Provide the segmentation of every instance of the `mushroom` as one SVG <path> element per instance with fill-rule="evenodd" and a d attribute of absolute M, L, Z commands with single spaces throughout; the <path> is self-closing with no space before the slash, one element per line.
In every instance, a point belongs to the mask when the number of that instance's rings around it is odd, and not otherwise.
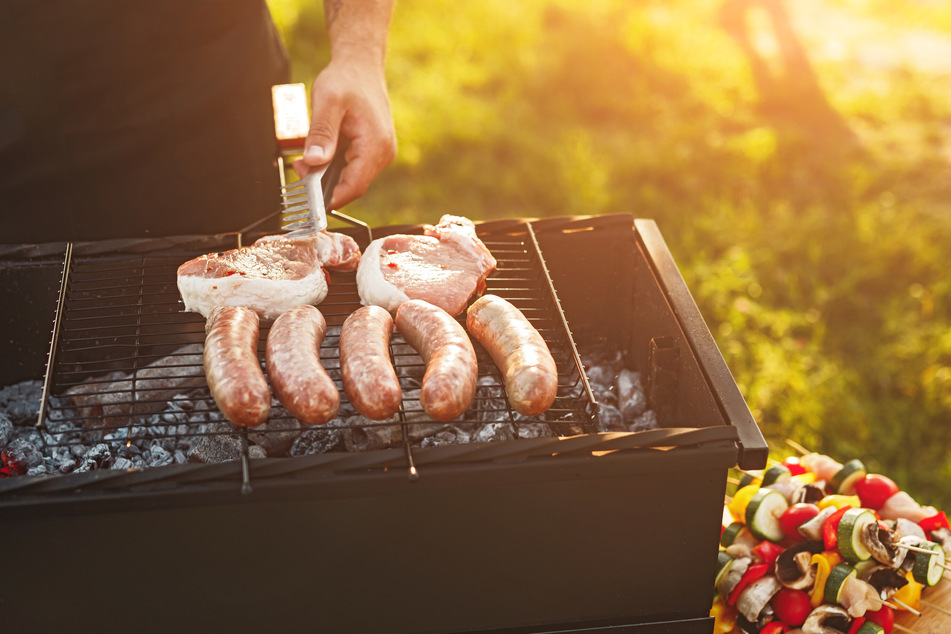
<path fill-rule="evenodd" d="M 776 559 L 775 568 L 775 574 L 782 585 L 792 589 L 803 590 L 812 586 L 816 580 L 817 567 L 811 563 L 812 555 L 821 551 L 822 547 L 816 542 L 799 542 L 782 551 Z"/>
<path fill-rule="evenodd" d="M 876 561 L 889 566 L 897 566 L 899 551 L 893 544 L 893 535 L 891 531 L 881 526 L 876 522 L 870 522 L 864 529 L 860 536 L 861 542 L 869 551 L 871 555 Z"/>
<path fill-rule="evenodd" d="M 858 577 L 870 584 L 879 594 L 882 599 L 887 599 L 904 586 L 908 584 L 906 577 L 895 569 L 887 565 L 880 564 L 864 567 Z"/>
<path fill-rule="evenodd" d="M 778 579 L 770 574 L 755 581 L 742 591 L 738 598 L 736 606 L 739 613 L 751 622 L 756 622 L 773 597 L 782 587 Z"/>
<path fill-rule="evenodd" d="M 848 630 L 848 625 L 851 619 L 847 611 L 839 606 L 824 604 L 814 609 L 807 618 L 802 627 L 803 634 L 840 634 Z"/>
<path fill-rule="evenodd" d="M 801 503 L 805 503 L 816 504 L 826 496 L 825 489 L 825 481 L 820 481 L 806 484 L 794 490 L 790 500 L 790 504 Z"/>
<path fill-rule="evenodd" d="M 917 535 L 906 535 L 893 544 L 897 547 L 898 553 L 895 567 L 906 571 L 910 571 L 915 563 L 915 554 L 902 546 L 921 547 L 927 545 L 929 541 Z"/>
<path fill-rule="evenodd" d="M 797 531 L 807 539 L 812 541 L 823 542 L 822 532 L 822 528 L 824 521 L 838 510 L 830 505 L 822 510 L 814 517 L 799 526 Z"/>

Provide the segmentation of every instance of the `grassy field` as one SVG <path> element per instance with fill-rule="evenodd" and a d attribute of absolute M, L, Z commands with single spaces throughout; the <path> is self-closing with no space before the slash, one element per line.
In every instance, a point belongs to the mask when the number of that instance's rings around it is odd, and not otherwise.
<path fill-rule="evenodd" d="M 862 458 L 871 469 L 888 474 L 921 501 L 951 510 L 951 69 L 951 5 L 939 1 L 887 2 L 876 0 L 641 1 L 489 0 L 473 3 L 444 0 L 398 0 L 391 31 L 388 78 L 400 147 L 397 160 L 347 212 L 374 224 L 431 221 L 448 211 L 481 218 L 625 212 L 656 219 L 747 401 L 777 457 L 789 453 L 786 437 L 840 459 Z M 328 59 L 321 6 L 301 0 L 269 1 L 292 57 L 296 81 L 309 82 Z"/>

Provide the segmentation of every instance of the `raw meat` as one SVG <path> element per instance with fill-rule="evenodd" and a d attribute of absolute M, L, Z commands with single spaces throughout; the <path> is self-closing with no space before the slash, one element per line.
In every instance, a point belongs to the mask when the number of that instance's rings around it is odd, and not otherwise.
<path fill-rule="evenodd" d="M 286 238 L 282 236 L 265 236 L 248 247 L 200 256 L 181 265 L 178 270 L 178 287 L 187 311 L 200 312 L 206 319 L 217 306 L 244 306 L 252 309 L 265 319 L 273 319 L 292 307 L 303 304 L 315 305 L 323 301 L 328 291 L 326 275 L 321 267 L 338 271 L 352 271 L 357 268 L 360 258 L 359 248 L 353 239 L 341 233 L 322 232 L 311 236 L 296 238 Z"/>
<path fill-rule="evenodd" d="M 485 289 L 485 279 L 497 266 L 496 260 L 477 236 L 473 222 L 464 217 L 444 215 L 437 226 L 425 225 L 423 235 L 396 234 L 372 241 L 364 253 L 357 272 L 358 291 L 363 304 L 380 306 L 392 312 L 409 299 L 421 299 L 440 307 L 455 317 L 463 312 L 470 297 Z"/>

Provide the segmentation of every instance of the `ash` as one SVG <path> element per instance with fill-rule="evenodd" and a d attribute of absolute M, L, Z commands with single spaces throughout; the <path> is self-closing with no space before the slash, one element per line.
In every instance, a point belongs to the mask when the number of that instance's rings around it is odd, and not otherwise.
<path fill-rule="evenodd" d="M 356 452 L 409 445 L 424 448 L 475 442 L 503 442 L 521 438 L 540 438 L 584 432 L 582 426 L 536 417 L 526 417 L 510 410 L 502 385 L 497 375 L 481 376 L 474 406 L 459 422 L 437 423 L 427 419 L 417 398 L 423 367 L 414 363 L 397 369 L 404 387 L 404 420 L 372 421 L 361 416 L 344 399 L 336 419 L 319 427 L 306 426 L 289 416 L 279 416 L 283 410 L 277 400 L 272 401 L 272 420 L 256 429 L 239 432 L 226 420 L 203 388 L 195 388 L 173 396 L 155 413 L 127 417 L 128 423 L 110 428 L 89 430 L 68 403 L 51 396 L 45 429 L 36 428 L 42 394 L 42 382 L 33 380 L 0 388 L 0 477 L 20 475 L 53 475 L 107 469 L 138 469 L 190 462 L 217 463 L 240 459 L 246 449 L 250 458 L 307 455 L 341 451 Z M 648 405 L 640 373 L 626 367 L 623 355 L 615 350 L 582 353 L 582 361 L 600 410 L 595 423 L 598 431 L 639 431 L 658 427 L 657 417 Z"/>

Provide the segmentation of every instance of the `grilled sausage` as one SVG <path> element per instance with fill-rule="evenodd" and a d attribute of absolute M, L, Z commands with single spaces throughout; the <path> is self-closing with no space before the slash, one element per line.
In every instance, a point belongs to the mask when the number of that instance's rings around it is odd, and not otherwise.
<path fill-rule="evenodd" d="M 502 373 L 508 399 L 513 408 L 523 415 L 532 416 L 540 414 L 552 406 L 558 387 L 558 377 L 556 364 L 543 338 L 523 314 L 512 304 L 500 297 L 493 295 L 485 295 L 470 306 L 467 312 L 466 324 L 469 331 L 488 352 Z"/>
<path fill-rule="evenodd" d="M 213 309 L 206 323 L 206 336 L 203 361 L 208 386 L 220 410 L 232 422 L 238 425 L 252 427 L 264 423 L 270 411 L 271 395 L 257 356 L 257 346 L 259 334 L 259 317 L 254 311 L 245 307 L 226 306 Z"/>
<path fill-rule="evenodd" d="M 320 362 L 319 349 L 326 333 L 326 321 L 318 309 L 310 305 L 298 305 L 281 314 L 273 323 L 267 338 L 266 353 L 266 365 L 269 377 L 279 400 L 290 413 L 301 421 L 313 425 L 325 423 L 336 416 L 340 401 L 339 391 Z"/>
<path fill-rule="evenodd" d="M 350 315 L 343 324 L 339 340 L 340 360 L 344 389 L 350 401 L 361 415 L 374 420 L 380 420 L 390 417 L 399 410 L 402 396 L 401 388 L 390 357 L 388 347 L 394 324 L 393 318 L 387 310 L 378 306 L 371 305 L 362 307 Z"/>
<path fill-rule="evenodd" d="M 469 406 L 474 398 L 478 376 L 477 359 L 471 343 L 463 327 L 443 309 L 422 300 L 412 300 L 402 303 L 396 313 L 396 326 L 408 344 L 415 348 L 426 364 L 420 395 L 420 400 L 424 410 L 433 420 L 448 421 L 462 414 Z"/>

